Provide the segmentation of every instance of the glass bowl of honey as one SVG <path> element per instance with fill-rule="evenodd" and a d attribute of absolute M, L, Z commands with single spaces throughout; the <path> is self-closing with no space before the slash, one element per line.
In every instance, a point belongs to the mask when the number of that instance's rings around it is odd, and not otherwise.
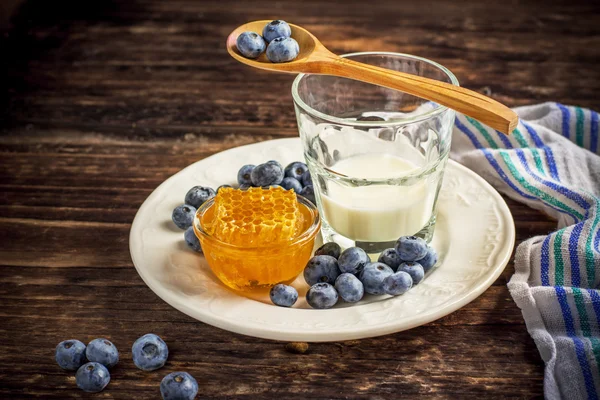
<path fill-rule="evenodd" d="M 203 204 L 197 211 L 193 226 L 195 234 L 200 240 L 205 258 L 213 273 L 227 286 L 235 290 L 244 291 L 267 289 L 279 283 L 288 284 L 295 280 L 311 257 L 315 239 L 321 227 L 319 214 L 315 205 L 301 196 L 278 187 L 269 189 L 253 188 L 244 191 L 230 188 L 221 189 L 217 195 Z"/>

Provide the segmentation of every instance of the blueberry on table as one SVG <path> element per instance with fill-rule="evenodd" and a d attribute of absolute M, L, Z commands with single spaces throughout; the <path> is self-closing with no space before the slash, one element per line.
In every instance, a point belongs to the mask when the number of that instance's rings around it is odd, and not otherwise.
<path fill-rule="evenodd" d="M 282 284 L 276 284 L 270 291 L 270 298 L 272 302 L 276 305 L 283 307 L 290 307 L 295 304 L 298 298 L 298 294 L 297 290 L 293 287 L 288 285 Z"/>
<path fill-rule="evenodd" d="M 316 200 L 314 192 L 314 189 L 312 185 L 307 185 L 301 190 L 299 194 L 307 199 L 314 204 L 316 204 Z"/>
<path fill-rule="evenodd" d="M 359 277 L 364 286 L 365 293 L 376 295 L 384 294 L 385 292 L 383 283 L 386 278 L 394 273 L 390 267 L 380 262 L 376 262 L 374 263 L 370 263 L 365 266 Z"/>
<path fill-rule="evenodd" d="M 337 303 L 338 299 L 338 294 L 335 288 L 331 284 L 327 283 L 318 283 L 310 287 L 307 293 L 306 298 L 307 302 L 312 308 L 319 309 L 325 309 L 333 307 Z"/>
<path fill-rule="evenodd" d="M 402 271 L 407 273 L 411 276 L 413 285 L 419 284 L 424 278 L 424 273 L 425 275 L 424 269 L 420 263 L 416 262 L 406 262 L 399 265 L 398 271 Z"/>
<path fill-rule="evenodd" d="M 362 248 L 356 247 L 352 247 L 347 249 L 342 252 L 338 259 L 339 268 L 342 273 L 349 273 L 356 274 L 360 273 L 367 264 L 370 263 L 370 259 L 366 252 Z"/>
<path fill-rule="evenodd" d="M 251 174 L 254 169 L 257 166 L 250 164 L 241 167 L 237 175 L 237 180 L 239 185 L 247 185 L 251 186 L 252 185 Z"/>
<path fill-rule="evenodd" d="M 427 254 L 422 258 L 416 261 L 420 264 L 421 264 L 425 272 L 427 272 L 437 263 L 438 259 L 438 255 L 436 251 L 433 247 L 429 246 L 427 246 Z"/>
<path fill-rule="evenodd" d="M 303 185 L 304 186 L 313 185 L 313 183 L 311 175 L 309 171 L 307 170 L 308 171 L 304 172 L 300 180 Z"/>
<path fill-rule="evenodd" d="M 177 207 L 173 210 L 172 215 L 172 220 L 178 228 L 183 229 L 187 229 L 192 225 L 196 211 L 196 208 L 188 204 L 184 204 Z"/>
<path fill-rule="evenodd" d="M 388 248 L 381 253 L 377 261 L 387 265 L 395 271 L 399 268 L 398 267 L 402 262 L 395 248 Z"/>
<path fill-rule="evenodd" d="M 404 236 L 400 237 L 396 243 L 395 247 L 401 260 L 406 261 L 415 261 L 420 259 L 426 256 L 427 252 L 427 243 L 424 239 L 414 236 Z"/>
<path fill-rule="evenodd" d="M 329 242 L 324 244 L 316 250 L 314 255 L 328 255 L 333 257 L 337 259 L 339 259 L 341 253 L 341 249 L 340 245 L 334 242 Z"/>
<path fill-rule="evenodd" d="M 301 181 L 302 177 L 303 174 L 308 171 L 308 168 L 306 164 L 302 162 L 293 162 L 289 164 L 285 167 L 284 173 L 286 178 L 287 177 L 293 178 L 299 181 Z"/>
<path fill-rule="evenodd" d="M 76 383 L 79 388 L 86 392 L 96 393 L 102 391 L 107 386 L 110 381 L 110 373 L 104 365 L 96 362 L 90 362 L 81 366 L 76 373 Z"/>
<path fill-rule="evenodd" d="M 185 197 L 184 203 L 192 206 L 198 208 L 205 202 L 216 195 L 214 189 L 207 187 L 199 186 L 195 186 L 190 189 L 187 193 Z"/>
<path fill-rule="evenodd" d="M 279 63 L 288 62 L 294 60 L 298 56 L 299 52 L 299 46 L 297 42 L 292 38 L 287 38 L 279 37 L 272 40 L 268 45 L 266 53 L 267 57 L 271 62 L 275 63 Z"/>
<path fill-rule="evenodd" d="M 385 293 L 394 296 L 403 294 L 409 290 L 412 287 L 413 283 L 411 276 L 407 273 L 403 271 L 399 271 L 385 278 L 383 282 L 383 289 Z"/>
<path fill-rule="evenodd" d="M 339 275 L 340 273 L 338 266 L 338 261 L 333 257 L 326 255 L 318 255 L 311 258 L 308 262 L 304 270 L 303 275 L 308 285 L 311 286 L 320 282 L 329 283 L 333 284 Z"/>
<path fill-rule="evenodd" d="M 198 383 L 188 372 L 174 372 L 165 376 L 160 383 L 160 389 L 163 400 L 193 400 L 196 396 L 198 392 Z"/>
<path fill-rule="evenodd" d="M 280 37 L 287 38 L 291 37 L 291 29 L 288 23 L 282 20 L 274 20 L 269 23 L 263 28 L 263 37 L 266 42 L 270 42 L 275 39 Z"/>
<path fill-rule="evenodd" d="M 262 187 L 262 186 L 279 185 L 282 181 L 284 177 L 283 169 L 280 165 L 273 163 L 267 162 L 259 165 L 254 168 L 251 173 L 251 179 L 253 186 Z"/>
<path fill-rule="evenodd" d="M 258 58 L 264 51 L 266 47 L 266 44 L 263 38 L 259 34 L 250 31 L 246 31 L 239 35 L 237 39 L 236 44 L 238 50 L 243 56 L 247 58 L 254 59 Z"/>
<path fill-rule="evenodd" d="M 201 243 L 200 242 L 194 231 L 192 226 L 190 226 L 184 233 L 184 239 L 188 247 L 197 252 L 202 253 Z"/>
<path fill-rule="evenodd" d="M 132 347 L 132 356 L 134 364 L 140 369 L 146 371 L 152 371 L 163 367 L 167 360 L 168 356 L 168 348 L 165 342 L 157 335 L 150 333 L 142 336 L 135 341 Z"/>
<path fill-rule="evenodd" d="M 98 338 L 91 341 L 87 346 L 86 352 L 86 356 L 89 361 L 99 363 L 103 365 L 108 368 L 111 368 L 118 363 L 119 359 L 119 355 L 118 351 L 116 347 L 113 343 L 106 339 L 102 338 Z"/>
<path fill-rule="evenodd" d="M 291 190 L 293 189 L 295 193 L 299 194 L 302 190 L 303 188 L 301 184 L 297 179 L 290 177 L 285 177 L 282 181 L 280 186 L 287 190 Z"/>
<path fill-rule="evenodd" d="M 335 282 L 335 288 L 342 299 L 346 302 L 352 303 L 360 301 L 364 295 L 364 288 L 363 284 L 355 275 L 348 273 L 344 273 L 339 275 Z"/>
<path fill-rule="evenodd" d="M 78 340 L 72 339 L 60 342 L 56 347 L 55 355 L 55 359 L 57 363 L 62 369 L 75 371 L 86 362 L 86 348 L 85 344 Z"/>

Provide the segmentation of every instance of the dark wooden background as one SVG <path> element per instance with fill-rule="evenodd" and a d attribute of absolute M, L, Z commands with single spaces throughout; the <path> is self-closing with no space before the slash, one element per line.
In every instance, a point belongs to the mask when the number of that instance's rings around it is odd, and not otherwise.
<path fill-rule="evenodd" d="M 282 18 L 310 29 L 335 53 L 375 50 L 408 52 L 431 58 L 449 67 L 466 87 L 487 93 L 511 106 L 552 100 L 600 109 L 600 22 L 598 1 L 398 1 L 254 1 L 116 0 L 60 1 L 31 0 L 24 3 L 0 41 L 0 398 L 73 398 L 158 399 L 158 385 L 165 373 L 185 369 L 198 379 L 203 399 L 395 399 L 421 396 L 441 398 L 537 398 L 542 396 L 543 363 L 505 286 L 513 271 L 512 263 L 488 291 L 470 305 L 436 322 L 402 333 L 358 341 L 310 345 L 307 355 L 287 353 L 282 343 L 236 335 L 200 323 L 171 308 L 146 287 L 134 269 L 128 251 L 128 232 L 137 208 L 158 184 L 190 163 L 227 148 L 258 141 L 298 135 L 289 90 L 293 76 L 275 75 L 248 69 L 233 61 L 224 50 L 225 37 L 234 27 L 248 20 Z M 113 371 L 110 386 L 101 394 L 87 395 L 75 388 L 74 374 L 61 371 L 53 361 L 54 346 L 61 340 L 74 337 L 86 342 L 96 337 L 108 337 L 120 348 L 122 360 Z M 129 347 L 138 336 L 148 332 L 158 333 L 168 342 L 172 356 L 164 369 L 147 374 L 133 367 Z M 553 230 L 555 223 L 541 214 L 509 200 L 516 223 L 518 241 Z"/>

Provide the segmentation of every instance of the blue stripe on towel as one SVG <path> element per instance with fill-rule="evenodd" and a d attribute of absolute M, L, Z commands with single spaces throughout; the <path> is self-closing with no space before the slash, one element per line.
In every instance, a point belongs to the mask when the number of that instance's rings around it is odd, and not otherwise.
<path fill-rule="evenodd" d="M 556 102 L 557 107 L 561 110 L 562 116 L 562 135 L 568 138 L 570 138 L 570 112 L 567 107 L 561 104 L 557 103 Z"/>

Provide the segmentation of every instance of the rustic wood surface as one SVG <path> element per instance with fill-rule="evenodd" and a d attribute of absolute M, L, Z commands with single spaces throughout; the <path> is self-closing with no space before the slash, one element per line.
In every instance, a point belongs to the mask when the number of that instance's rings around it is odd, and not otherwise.
<path fill-rule="evenodd" d="M 464 1 L 334 1 L 271 2 L 263 1 L 119 0 L 61 1 L 29 0 L 21 7 L 0 44 L 0 398 L 68 399 L 73 398 L 158 399 L 160 378 L 170 371 L 187 370 L 199 380 L 202 399 L 392 399 L 422 396 L 440 398 L 541 398 L 543 363 L 505 286 L 513 271 L 512 263 L 488 291 L 466 307 L 442 319 L 407 332 L 352 342 L 311 344 L 307 354 L 292 354 L 282 343 L 229 333 L 196 321 L 170 307 L 146 287 L 134 269 L 128 251 L 128 233 L 137 208 L 159 183 L 189 164 L 221 150 L 252 142 L 298 135 L 289 90 L 293 77 L 248 69 L 227 56 L 224 44 L 228 32 L 245 21 L 280 17 L 311 29 L 329 49 L 338 53 L 372 50 L 402 51 L 429 57 L 449 67 L 466 87 L 486 93 L 511 106 L 554 100 L 599 109 L 600 18 L 597 2 L 581 0 L 500 2 Z M 112 372 L 111 384 L 101 394 L 87 395 L 75 388 L 74 374 L 61 371 L 53 360 L 54 346 L 61 340 L 74 337 L 86 342 L 96 337 L 110 338 L 120 348 L 122 360 Z M 147 374 L 134 367 L 129 349 L 137 336 L 149 332 L 160 334 L 170 346 L 171 356 L 166 368 Z M 556 224 L 538 212 L 508 200 L 517 226 L 517 242 L 552 230 Z"/>

